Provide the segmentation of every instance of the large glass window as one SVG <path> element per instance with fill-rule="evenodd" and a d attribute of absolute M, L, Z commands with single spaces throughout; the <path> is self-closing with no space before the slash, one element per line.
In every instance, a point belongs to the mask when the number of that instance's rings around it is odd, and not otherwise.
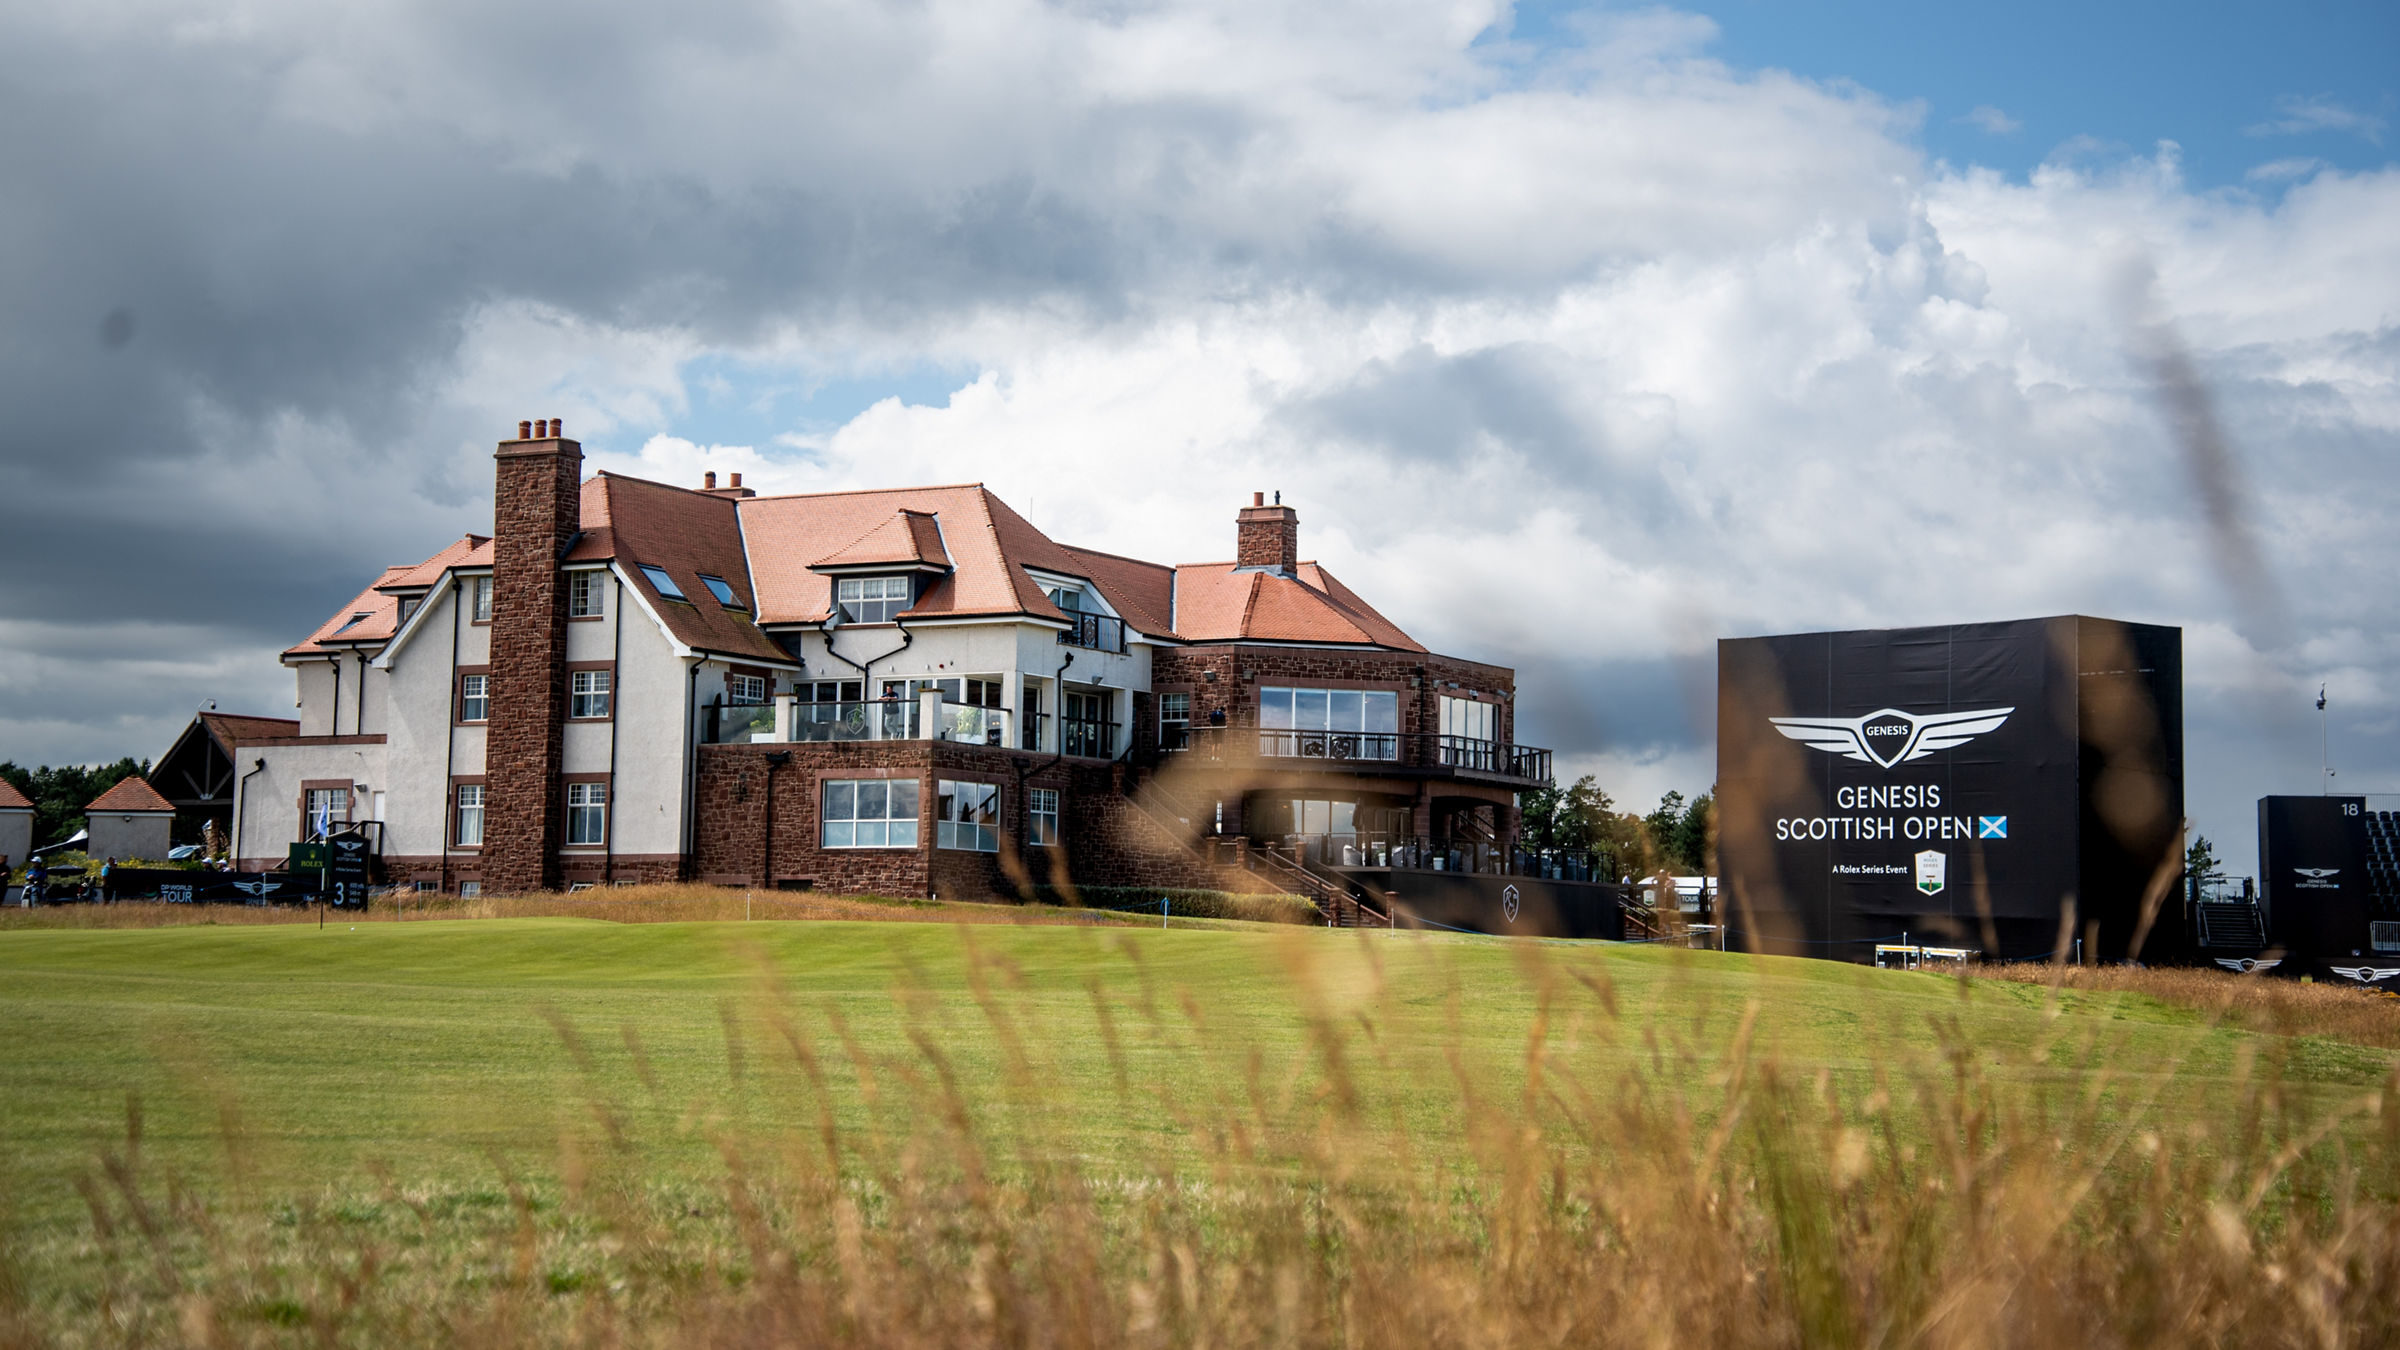
<path fill-rule="evenodd" d="M 598 571 L 582 570 L 569 574 L 569 617 L 598 617 L 604 614 L 604 580 L 606 574 Z"/>
<path fill-rule="evenodd" d="M 1395 691 L 1326 689 L 1269 686 L 1261 689 L 1259 713 L 1263 754 L 1363 760 L 1393 760 L 1398 758 L 1398 696 Z"/>
<path fill-rule="evenodd" d="M 1000 790 L 996 784 L 942 780 L 938 784 L 937 807 L 937 845 L 942 848 L 996 853 L 998 844 Z"/>
<path fill-rule="evenodd" d="M 1443 696 L 1440 702 L 1440 731 L 1442 735 L 1488 742 L 1497 740 L 1497 705 L 1477 700 Z"/>
<path fill-rule="evenodd" d="M 603 719 L 610 716 L 612 689 L 612 679 L 610 671 L 576 671 L 571 673 L 570 706 L 570 717 L 577 719 Z"/>
<path fill-rule="evenodd" d="M 602 783 L 569 783 L 567 787 L 567 844 L 572 845 L 599 845 L 605 842 L 606 826 L 607 786 Z"/>
<path fill-rule="evenodd" d="M 1183 749 L 1187 746 L 1190 717 L 1190 694 L 1186 692 L 1160 693 L 1157 700 L 1161 748 L 1172 750 Z"/>
<path fill-rule="evenodd" d="M 766 677 L 750 675 L 732 674 L 727 677 L 728 702 L 741 705 L 760 705 L 768 702 L 768 683 Z"/>
<path fill-rule="evenodd" d="M 919 832 L 919 783 L 913 779 L 826 780 L 821 787 L 821 844 L 828 848 L 917 847 Z"/>
<path fill-rule="evenodd" d="M 837 606 L 845 623 L 887 623 L 911 604 L 911 578 L 903 575 L 883 577 L 852 577 L 838 579 L 836 591 Z"/>
<path fill-rule="evenodd" d="M 1058 842 L 1060 835 L 1060 797 L 1056 789 L 1034 788 L 1029 791 L 1029 842 L 1036 845 L 1052 845 Z"/>
<path fill-rule="evenodd" d="M 482 844 L 483 836 L 486 787 L 480 784 L 460 784 L 455 786 L 455 814 L 454 845 L 461 847 L 476 847 Z"/>
<path fill-rule="evenodd" d="M 480 673 L 460 676 L 460 708 L 459 717 L 462 722 L 483 722 L 489 719 L 489 677 Z"/>

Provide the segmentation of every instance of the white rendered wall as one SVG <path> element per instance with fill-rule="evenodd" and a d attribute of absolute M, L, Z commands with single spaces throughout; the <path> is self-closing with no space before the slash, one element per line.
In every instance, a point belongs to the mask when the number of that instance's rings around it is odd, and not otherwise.
<path fill-rule="evenodd" d="M 30 809 L 16 808 L 0 809 L 0 858 L 4 858 L 8 867 L 23 866 L 32 849 L 33 813 Z"/>

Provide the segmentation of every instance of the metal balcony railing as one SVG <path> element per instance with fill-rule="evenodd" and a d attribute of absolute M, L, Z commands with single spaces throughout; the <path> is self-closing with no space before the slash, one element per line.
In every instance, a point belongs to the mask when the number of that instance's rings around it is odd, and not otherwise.
<path fill-rule="evenodd" d="M 1070 612 L 1066 616 L 1070 626 L 1058 635 L 1059 644 L 1121 654 L 1125 648 L 1125 626 L 1122 619 L 1103 615 Z"/>
<path fill-rule="evenodd" d="M 1324 760 L 1373 767 L 1387 766 L 1480 773 L 1524 782 L 1543 783 L 1552 780 L 1552 752 L 1546 749 L 1456 736 L 1422 733 L 1237 728 L 1192 726 L 1172 728 L 1162 736 L 1162 753 L 1187 753 L 1212 761 L 1242 757 L 1252 745 L 1259 760 Z"/>
<path fill-rule="evenodd" d="M 1578 882 L 1614 882 L 1612 861 L 1606 854 L 1574 849 L 1507 848 L 1486 842 L 1365 832 L 1341 834 L 1295 834 L 1280 836 L 1277 845 L 1287 854 L 1306 863 L 1335 868 L 1384 868 L 1512 876 Z"/>
<path fill-rule="evenodd" d="M 791 742 L 812 743 L 915 739 L 924 735 L 921 705 L 913 697 L 835 702 L 793 702 L 789 737 L 778 735 L 775 704 L 714 704 L 704 709 L 704 743 Z M 1004 747 L 1011 743 L 1009 710 L 943 701 L 933 739 Z"/>

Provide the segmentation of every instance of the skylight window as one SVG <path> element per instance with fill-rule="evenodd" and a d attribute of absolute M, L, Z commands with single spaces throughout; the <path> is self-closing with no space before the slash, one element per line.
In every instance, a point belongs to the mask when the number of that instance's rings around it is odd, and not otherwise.
<path fill-rule="evenodd" d="M 685 595 L 663 568 L 650 565 L 640 565 L 639 569 L 648 581 L 662 598 L 677 600 L 686 600 Z"/>
<path fill-rule="evenodd" d="M 336 635 L 345 632 L 372 616 L 370 612 L 356 612 L 340 628 L 336 630 Z"/>
<path fill-rule="evenodd" d="M 722 578 L 707 574 L 700 574 L 700 579 L 722 607 L 739 610 L 746 608 L 736 595 L 729 583 Z"/>

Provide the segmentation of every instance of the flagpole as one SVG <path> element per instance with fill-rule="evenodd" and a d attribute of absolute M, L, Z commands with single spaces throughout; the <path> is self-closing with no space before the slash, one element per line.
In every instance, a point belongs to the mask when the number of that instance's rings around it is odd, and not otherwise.
<path fill-rule="evenodd" d="M 2320 793 L 2325 796 L 2330 794 L 2329 737 L 2325 687 L 2321 684 L 2316 706 L 2320 713 L 2321 755 Z"/>

